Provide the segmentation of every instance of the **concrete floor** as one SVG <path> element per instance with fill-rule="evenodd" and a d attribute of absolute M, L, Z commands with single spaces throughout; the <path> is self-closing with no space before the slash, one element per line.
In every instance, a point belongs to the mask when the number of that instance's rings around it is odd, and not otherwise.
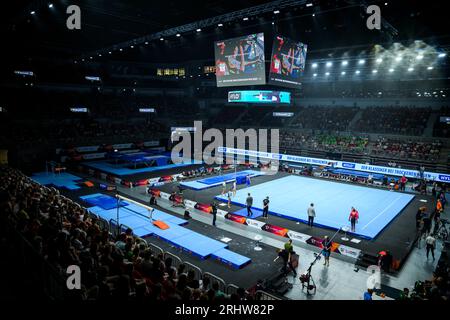
<path fill-rule="evenodd" d="M 315 263 L 311 273 L 317 287 L 315 294 L 311 295 L 302 290 L 302 286 L 298 277 L 290 276 L 288 280 L 294 287 L 285 296 L 290 299 L 301 300 L 361 300 L 366 289 L 366 284 L 369 274 L 364 270 L 355 271 L 354 261 L 346 261 L 332 257 L 330 259 L 330 267 L 323 266 L 323 259 Z M 381 283 L 388 286 L 401 290 L 406 287 L 411 289 L 416 281 L 430 279 L 439 257 L 443 242 L 438 241 L 435 260 L 427 259 L 422 239 L 421 245 L 413 249 L 397 276 L 387 275 L 381 275 Z M 283 247 L 285 240 L 278 237 L 269 235 L 263 231 L 251 230 L 235 223 L 218 218 L 216 224 L 217 228 L 252 239 L 258 234 L 262 236 L 261 246 L 263 247 L 261 254 L 268 253 L 264 249 L 264 244 L 279 248 Z M 294 247 L 300 258 L 300 263 L 296 273 L 301 274 L 306 271 L 315 258 L 314 253 L 320 250 L 314 251 L 308 246 L 294 242 Z M 145 192 L 145 187 L 127 188 L 119 187 L 119 191 L 147 202 L 149 197 Z M 211 224 L 212 216 L 197 210 L 190 210 L 192 218 L 207 224 Z M 159 199 L 158 204 L 162 207 L 180 215 L 184 214 L 184 208 L 172 208 L 170 202 Z M 442 217 L 448 218 L 450 215 L 448 206 Z M 378 297 L 374 295 L 374 299 L 383 299 Z"/>

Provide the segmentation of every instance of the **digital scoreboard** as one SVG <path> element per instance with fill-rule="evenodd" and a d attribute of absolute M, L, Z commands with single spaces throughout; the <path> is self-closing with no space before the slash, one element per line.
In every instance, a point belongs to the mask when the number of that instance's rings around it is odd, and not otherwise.
<path fill-rule="evenodd" d="M 276 104 L 291 104 L 291 96 L 290 92 L 283 91 L 259 90 L 249 90 L 247 91 L 230 91 L 228 94 L 228 102 L 233 103 L 253 103 Z"/>

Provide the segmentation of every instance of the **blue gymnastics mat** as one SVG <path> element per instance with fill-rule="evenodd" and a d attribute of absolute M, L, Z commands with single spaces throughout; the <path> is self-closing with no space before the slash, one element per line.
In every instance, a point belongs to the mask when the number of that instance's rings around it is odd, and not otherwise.
<path fill-rule="evenodd" d="M 252 206 L 252 210 L 253 214 L 251 217 L 253 219 L 255 219 L 261 216 L 262 216 L 262 211 L 261 209 L 253 208 Z M 235 212 L 233 212 L 233 214 L 245 217 L 247 217 L 247 209 L 246 207 L 244 208 L 239 210 Z"/>
<path fill-rule="evenodd" d="M 248 258 L 233 252 L 217 252 L 223 249 L 227 248 L 227 244 L 220 242 L 181 226 L 187 223 L 187 221 L 158 210 L 154 210 L 152 217 L 155 220 L 160 220 L 166 223 L 170 228 L 163 230 L 158 228 L 151 223 L 149 216 L 149 212 L 146 208 L 132 203 L 119 207 L 119 224 L 122 224 L 132 229 L 134 234 L 140 237 L 153 236 L 157 237 L 185 251 L 204 259 L 216 252 L 216 257 L 221 261 L 236 268 L 241 268 L 252 260 Z M 117 221 L 117 207 L 108 209 L 96 205 L 87 209 L 108 221 L 112 219 Z M 79 197 L 85 201 L 92 199 L 96 199 L 99 195 L 116 200 L 115 198 L 107 195 L 99 194 Z M 101 201 L 102 204 L 106 201 Z"/>
<path fill-rule="evenodd" d="M 122 165 L 116 165 L 111 163 L 107 160 L 103 160 L 101 161 L 83 162 L 83 165 L 108 173 L 113 174 L 117 176 L 131 175 L 140 173 L 151 172 L 173 168 L 187 166 L 195 164 L 200 164 L 203 162 L 196 160 L 186 160 L 182 163 L 178 164 L 170 164 L 151 167 L 139 168 L 133 169 L 135 168 L 128 168 Z M 126 164 L 129 165 L 130 163 Z"/>
<path fill-rule="evenodd" d="M 69 190 L 77 190 L 81 187 L 76 184 L 83 180 L 81 178 L 68 173 L 64 173 L 56 174 L 44 172 L 40 172 L 38 173 L 34 173 L 30 178 L 42 185 L 49 186 L 54 186 L 60 188 L 65 188 Z"/>
<path fill-rule="evenodd" d="M 193 232 L 174 239 L 171 242 L 171 243 L 181 248 L 185 251 L 189 253 L 197 256 L 202 259 L 204 259 L 215 252 L 227 247 L 227 244 L 221 242 L 200 234 Z"/>
<path fill-rule="evenodd" d="M 245 176 L 249 175 L 253 177 L 264 175 L 264 173 L 259 171 L 249 170 L 237 172 L 237 175 L 234 173 L 225 174 L 198 180 L 186 182 L 182 182 L 181 185 L 187 188 L 197 190 L 202 190 L 220 185 L 224 182 L 229 183 L 233 181 L 238 176 Z"/>
<path fill-rule="evenodd" d="M 354 235 L 369 239 L 373 239 L 413 200 L 414 196 L 409 194 L 335 182 L 297 176 L 288 176 L 247 188 L 238 190 L 236 196 L 232 199 L 232 203 L 244 207 L 247 193 L 251 193 L 255 209 L 262 209 L 262 201 L 266 196 L 270 197 L 269 213 L 274 215 L 293 220 L 307 223 L 307 209 L 312 202 L 316 210 L 315 225 L 335 229 L 350 225 L 348 219 L 352 205 L 359 211 L 360 217 Z M 226 196 L 218 195 L 216 199 L 227 202 Z"/>
<path fill-rule="evenodd" d="M 238 269 L 242 268 L 246 265 L 251 262 L 251 259 L 224 248 L 218 251 L 214 252 L 211 256 L 211 257 L 231 266 L 236 269 Z"/>
<path fill-rule="evenodd" d="M 93 206 L 97 206 L 102 208 L 106 210 L 117 208 L 117 199 L 110 196 L 99 193 L 95 193 L 97 194 L 85 195 L 87 196 L 81 196 L 80 199 L 84 200 L 84 201 Z M 128 203 L 124 201 L 120 201 L 119 204 L 120 207 L 129 205 L 128 204 Z"/>

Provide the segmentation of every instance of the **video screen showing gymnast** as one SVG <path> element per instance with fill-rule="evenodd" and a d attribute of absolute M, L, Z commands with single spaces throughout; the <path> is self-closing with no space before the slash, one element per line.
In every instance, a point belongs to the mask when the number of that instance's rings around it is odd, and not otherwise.
<path fill-rule="evenodd" d="M 222 87 L 241 85 L 265 84 L 265 66 L 264 43 L 264 33 L 258 33 L 241 37 L 215 42 L 215 58 L 217 86 Z"/>

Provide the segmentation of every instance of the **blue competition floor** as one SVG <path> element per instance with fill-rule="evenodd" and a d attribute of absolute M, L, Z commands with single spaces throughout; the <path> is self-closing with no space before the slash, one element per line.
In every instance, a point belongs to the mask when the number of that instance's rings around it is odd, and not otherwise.
<path fill-rule="evenodd" d="M 307 209 L 312 201 L 316 210 L 316 216 L 314 223 L 321 226 L 336 229 L 349 225 L 348 218 L 352 205 L 358 210 L 360 215 L 359 222 L 356 227 L 355 235 L 371 239 L 376 237 L 409 203 L 414 197 L 413 195 L 390 191 L 381 190 L 348 184 L 319 180 L 296 176 L 289 176 L 240 190 L 232 200 L 235 205 L 245 206 L 245 202 L 248 192 L 252 195 L 255 208 L 262 209 L 262 202 L 266 195 L 270 197 L 269 213 L 275 215 L 298 221 L 307 222 Z M 223 201 L 227 201 L 226 196 L 216 196 L 216 198 Z"/>
<path fill-rule="evenodd" d="M 236 268 L 241 268 L 252 261 L 246 257 L 228 250 L 222 250 L 229 246 L 225 243 L 215 240 L 186 228 L 182 227 L 188 221 L 155 209 L 151 217 L 155 220 L 160 220 L 166 223 L 170 228 L 163 230 L 153 225 L 149 218 L 149 211 L 144 207 L 131 203 L 123 203 L 123 206 L 119 206 L 119 213 L 117 210 L 117 206 L 111 207 L 114 202 L 117 204 L 116 198 L 106 195 L 99 193 L 80 197 L 83 200 L 94 205 L 87 209 L 108 221 L 112 219 L 117 221 L 117 214 L 119 214 L 119 224 L 122 224 L 133 229 L 134 234 L 140 237 L 143 237 L 152 235 L 160 238 L 178 247 L 203 259 L 213 254 L 215 258 Z"/>
<path fill-rule="evenodd" d="M 181 185 L 190 189 L 201 190 L 221 185 L 224 180 L 227 183 L 229 183 L 236 179 L 236 177 L 244 177 L 248 175 L 254 177 L 265 174 L 263 172 L 251 170 L 241 171 L 236 173 L 238 174 L 232 173 L 221 175 L 215 176 L 203 179 L 192 181 L 186 182 L 182 182 Z"/>
<path fill-rule="evenodd" d="M 252 214 L 251 218 L 255 219 L 261 216 L 262 216 L 262 210 L 256 208 L 252 208 Z M 244 208 L 239 210 L 235 212 L 233 212 L 233 214 L 245 217 L 247 217 L 247 209 L 246 207 Z"/>
<path fill-rule="evenodd" d="M 36 173 L 31 176 L 31 180 L 32 179 L 41 184 L 47 186 L 54 186 L 60 188 L 65 188 L 69 190 L 76 190 L 81 187 L 76 184 L 82 180 L 81 178 L 68 173 L 55 174 L 51 173 L 43 172 L 39 172 L 41 173 Z"/>
<path fill-rule="evenodd" d="M 103 161 L 84 162 L 83 165 L 100 170 L 107 173 L 113 174 L 119 176 L 129 175 L 141 173 L 150 172 L 168 169 L 178 167 L 188 166 L 194 164 L 201 164 L 201 162 L 197 160 L 185 160 L 184 163 L 178 164 L 170 164 L 158 166 L 141 168 L 127 168 L 131 163 L 119 164 L 117 165 L 108 161 L 110 160 L 101 160 Z M 157 162 L 162 156 L 153 156 Z"/>

